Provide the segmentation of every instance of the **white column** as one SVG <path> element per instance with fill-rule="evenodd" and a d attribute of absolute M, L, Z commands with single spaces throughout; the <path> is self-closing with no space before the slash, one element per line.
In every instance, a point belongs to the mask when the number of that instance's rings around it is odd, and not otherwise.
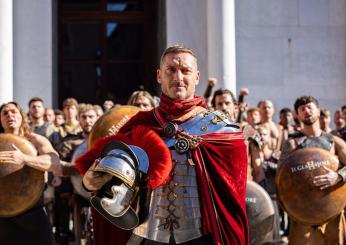
<path fill-rule="evenodd" d="M 4 1 L 0 1 L 0 104 L 13 100 L 13 5 L 12 0 L 6 0 Z"/>
<path fill-rule="evenodd" d="M 234 0 L 222 0 L 218 1 L 212 0 L 207 0 L 207 14 L 208 44 L 208 77 L 217 77 L 218 81 L 217 88 L 226 88 L 235 93 L 236 91 L 236 68 L 235 25 L 235 17 Z"/>
<path fill-rule="evenodd" d="M 13 70 L 14 77 L 13 98 L 26 109 L 27 102 L 34 96 L 38 96 L 44 100 L 45 106 L 50 107 L 52 103 L 53 85 L 53 60 L 52 56 L 53 52 L 53 42 L 52 35 L 54 26 L 52 22 L 53 10 L 52 2 L 55 0 L 13 0 L 14 24 L 13 30 L 15 38 L 13 42 L 14 72 Z"/>

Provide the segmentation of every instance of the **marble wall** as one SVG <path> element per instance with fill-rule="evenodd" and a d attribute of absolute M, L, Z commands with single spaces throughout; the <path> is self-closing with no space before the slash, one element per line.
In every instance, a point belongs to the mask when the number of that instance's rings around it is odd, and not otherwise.
<path fill-rule="evenodd" d="M 267 98 L 273 100 L 278 110 L 285 106 L 293 107 L 295 98 L 305 94 L 315 96 L 320 102 L 321 106 L 333 110 L 346 103 L 346 0 L 244 0 L 236 2 L 236 32 L 237 88 L 248 87 L 251 94 L 248 99 L 254 107 L 259 100 Z"/>

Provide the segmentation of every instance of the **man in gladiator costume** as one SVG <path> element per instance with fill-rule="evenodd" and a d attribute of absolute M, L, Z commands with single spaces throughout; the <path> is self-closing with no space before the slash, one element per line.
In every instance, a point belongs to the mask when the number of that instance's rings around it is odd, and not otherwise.
<path fill-rule="evenodd" d="M 151 111 L 141 111 L 119 130 L 122 134 L 134 136 L 133 128 L 139 125 L 143 126 L 154 132 L 164 141 L 164 145 L 172 159 L 164 164 L 170 169 L 162 184 L 154 187 L 147 185 L 152 192 L 151 201 L 148 208 L 149 212 L 147 219 L 132 231 L 127 244 L 245 244 L 249 243 L 245 201 L 246 172 L 247 166 L 246 148 L 242 134 L 236 126 L 220 111 L 208 111 L 202 97 L 195 95 L 195 88 L 199 81 L 199 74 L 196 55 L 190 48 L 176 45 L 168 48 L 162 55 L 160 67 L 157 71 L 157 79 L 162 89 L 159 106 Z M 83 181 L 86 188 L 90 190 L 98 190 L 111 178 L 107 175 L 102 175 L 94 171 L 96 161 L 90 169 L 83 167 L 86 172 Z M 156 180 L 149 175 L 156 162 L 149 162 L 148 183 Z M 114 234 L 119 241 L 120 233 Z M 96 244 L 101 244 L 96 239 Z"/>
<path fill-rule="evenodd" d="M 331 134 L 323 132 L 319 124 L 320 110 L 318 101 L 313 96 L 301 96 L 295 102 L 294 107 L 299 120 L 302 122 L 303 126 L 301 130 L 291 135 L 288 140 L 284 143 L 280 159 L 282 163 L 290 154 L 299 149 L 315 147 L 323 149 L 337 155 L 342 165 L 346 162 L 346 143 L 340 138 Z M 327 244 L 340 245 L 345 244 L 346 227 L 345 226 L 344 212 L 343 212 L 325 224 L 310 226 L 293 221 L 292 220 L 289 233 L 289 240 L 290 244 L 298 245 L 302 244 Z M 313 184 L 322 190 L 328 188 L 346 180 L 346 170 L 343 165 L 337 172 L 327 168 L 327 174 L 315 176 L 313 180 Z"/>
<path fill-rule="evenodd" d="M 0 108 L 0 116 L 1 122 L 0 129 L 0 133 L 12 134 L 26 138 L 36 149 L 38 154 L 34 156 L 25 153 L 14 144 L 12 145 L 13 149 L 5 151 L 0 151 L 0 163 L 19 165 L 23 164 L 37 170 L 42 171 L 42 177 L 44 171 L 49 171 L 60 176 L 62 171 L 59 158 L 49 141 L 44 137 L 38 134 L 32 133 L 27 122 L 25 114 L 21 107 L 15 102 L 9 102 L 4 104 Z M 24 212 L 12 217 L 4 217 L 0 218 L 0 244 L 42 244 L 46 245 L 53 244 L 53 239 L 51 227 L 49 223 L 48 218 L 43 206 L 43 195 L 33 206 Z M 27 186 L 24 188 L 30 188 Z M 7 190 L 12 192 L 13 190 Z"/>

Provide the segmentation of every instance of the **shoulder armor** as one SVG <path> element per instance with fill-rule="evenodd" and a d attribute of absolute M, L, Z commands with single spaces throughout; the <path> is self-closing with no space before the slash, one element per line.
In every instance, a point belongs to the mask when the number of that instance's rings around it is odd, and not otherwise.
<path fill-rule="evenodd" d="M 316 147 L 325 149 L 329 151 L 333 145 L 334 139 L 332 134 L 322 132 L 321 136 L 315 137 L 309 137 L 305 135 L 301 132 L 297 132 L 292 134 L 291 133 L 290 137 L 292 140 L 293 138 L 296 143 L 298 148 L 307 148 Z"/>
<path fill-rule="evenodd" d="M 239 127 L 240 128 L 238 124 L 229 120 L 225 114 L 220 111 L 211 111 L 207 110 L 202 112 L 194 118 L 185 123 L 181 124 L 179 127 L 181 130 L 193 135 L 201 135 L 213 133 L 218 132 L 240 132 Z"/>
<path fill-rule="evenodd" d="M 334 142 L 334 138 L 332 134 L 330 133 L 322 133 L 322 136 L 325 136 L 327 141 L 331 144 L 335 143 Z"/>
<path fill-rule="evenodd" d="M 179 125 L 178 129 L 191 135 L 201 135 L 213 133 L 217 133 L 240 132 L 240 128 L 238 124 L 229 120 L 226 115 L 219 111 L 215 111 L 205 110 L 193 118 Z M 165 141 L 168 146 L 172 145 L 175 140 L 171 138 L 167 138 Z"/>
<path fill-rule="evenodd" d="M 295 131 L 291 133 L 288 135 L 288 138 L 297 138 L 305 136 L 304 134 L 299 131 Z"/>

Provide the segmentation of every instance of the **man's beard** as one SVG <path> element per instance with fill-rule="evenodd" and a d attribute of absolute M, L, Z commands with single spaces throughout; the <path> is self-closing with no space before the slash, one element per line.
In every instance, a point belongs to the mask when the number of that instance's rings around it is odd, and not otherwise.
<path fill-rule="evenodd" d="M 88 135 L 88 133 L 89 135 L 92 129 L 92 126 L 88 127 L 90 126 L 83 128 L 83 132 Z"/>
<path fill-rule="evenodd" d="M 32 118 L 36 120 L 41 119 L 39 118 L 43 118 L 43 113 L 42 115 L 38 113 L 35 113 L 31 115 Z"/>
<path fill-rule="evenodd" d="M 233 120 L 234 120 L 234 113 L 232 113 L 228 110 L 226 109 L 221 111 L 229 118 Z"/>
<path fill-rule="evenodd" d="M 315 123 L 318 119 L 319 118 L 312 117 L 311 118 L 305 119 L 302 121 L 304 125 L 310 126 L 311 125 Z"/>

